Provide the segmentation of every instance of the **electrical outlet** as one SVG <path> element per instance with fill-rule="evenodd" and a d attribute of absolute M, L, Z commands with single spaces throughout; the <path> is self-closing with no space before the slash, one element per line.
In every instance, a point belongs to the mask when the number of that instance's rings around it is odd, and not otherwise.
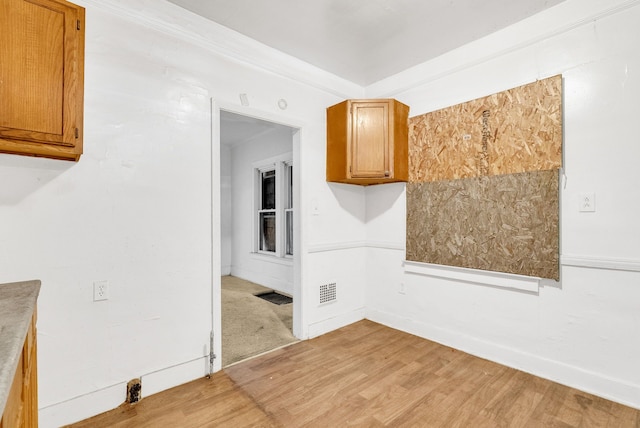
<path fill-rule="evenodd" d="M 579 193 L 579 212 L 595 212 L 595 193 L 591 192 L 585 193 Z"/>
<path fill-rule="evenodd" d="M 109 294 L 109 282 L 105 280 L 101 281 L 94 281 L 93 283 L 94 299 L 92 300 L 97 301 L 108 300 Z"/>

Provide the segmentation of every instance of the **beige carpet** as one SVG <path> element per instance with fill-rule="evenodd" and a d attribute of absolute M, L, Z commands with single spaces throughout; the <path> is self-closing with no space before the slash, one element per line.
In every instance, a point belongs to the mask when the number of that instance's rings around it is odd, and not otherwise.
<path fill-rule="evenodd" d="M 292 304 L 276 305 L 255 296 L 257 294 L 274 290 L 231 276 L 222 276 L 222 366 L 225 367 L 236 362 L 297 341 L 292 332 Z"/>

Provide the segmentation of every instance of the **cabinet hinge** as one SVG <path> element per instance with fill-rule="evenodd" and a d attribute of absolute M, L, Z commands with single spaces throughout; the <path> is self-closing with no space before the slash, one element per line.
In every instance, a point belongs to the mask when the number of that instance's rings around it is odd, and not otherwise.
<path fill-rule="evenodd" d="M 78 139 L 79 137 L 79 129 L 77 128 L 75 128 L 75 138 Z"/>
<path fill-rule="evenodd" d="M 78 18 L 77 23 L 77 30 L 81 30 L 81 22 Z"/>

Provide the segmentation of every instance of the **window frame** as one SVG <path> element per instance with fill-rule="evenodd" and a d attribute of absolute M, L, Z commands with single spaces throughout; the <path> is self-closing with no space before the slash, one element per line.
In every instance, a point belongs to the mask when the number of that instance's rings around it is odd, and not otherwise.
<path fill-rule="evenodd" d="M 286 212 L 291 212 L 294 217 L 293 184 L 293 164 L 292 153 L 286 153 L 281 155 L 253 163 L 254 185 L 253 193 L 254 199 L 252 216 L 253 220 L 252 247 L 254 253 L 281 259 L 292 259 L 296 247 L 292 248 L 292 254 L 287 254 L 287 241 Z M 262 239 L 261 226 L 261 213 L 275 212 L 275 242 L 275 251 L 260 250 L 260 244 Z M 275 171 L 275 209 L 262 209 L 262 174 L 271 171 Z M 294 236 L 292 236 L 290 241 L 293 247 Z M 291 231 L 292 235 L 296 229 L 292 227 Z M 286 188 L 289 183 L 291 185 L 290 189 Z"/>
<path fill-rule="evenodd" d="M 285 195 L 285 202 L 283 212 L 284 212 L 283 219 L 284 224 L 283 231 L 283 237 L 284 257 L 293 257 L 295 249 L 294 240 L 295 235 L 294 233 L 295 229 L 294 214 L 294 186 L 293 181 L 294 175 L 292 159 L 288 161 L 284 162 L 284 180 L 283 187 Z M 287 217 L 290 212 L 291 228 L 288 227 L 287 222 Z M 291 250 L 289 253 L 289 246 Z"/>
<path fill-rule="evenodd" d="M 277 234 L 278 230 L 277 219 L 277 208 L 278 204 L 277 197 L 278 192 L 277 183 L 277 170 L 275 168 L 266 168 L 258 170 L 258 201 L 257 218 L 258 226 L 257 230 L 258 234 L 257 239 L 257 251 L 264 254 L 275 254 L 277 247 Z M 274 217 L 274 224 L 273 226 L 276 230 L 273 245 L 274 250 L 263 249 L 264 236 L 263 227 L 263 217 L 268 215 Z M 274 187 L 274 195 L 273 208 L 264 208 L 264 187 L 265 174 L 273 171 Z"/>

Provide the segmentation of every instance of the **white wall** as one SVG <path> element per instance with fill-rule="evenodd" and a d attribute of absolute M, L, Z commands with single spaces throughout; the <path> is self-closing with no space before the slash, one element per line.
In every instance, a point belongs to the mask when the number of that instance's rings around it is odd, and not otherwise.
<path fill-rule="evenodd" d="M 364 318 L 366 280 L 365 276 L 366 244 L 366 235 L 365 220 L 366 208 L 365 189 L 361 186 L 333 183 L 321 183 L 325 178 L 324 153 L 316 153 L 316 163 L 308 166 L 317 178 L 310 186 L 306 203 L 309 210 L 306 217 L 308 222 L 304 232 L 309 243 L 307 257 L 304 296 L 306 303 L 304 308 L 309 318 L 309 336 L 314 337 L 358 320 Z M 320 286 L 336 282 L 336 302 L 320 304 Z M 331 202 L 338 202 L 337 206 Z"/>
<path fill-rule="evenodd" d="M 564 147 L 566 183 L 561 190 L 561 283 L 546 282 L 533 293 L 406 273 L 403 269 L 406 207 L 404 185 L 372 186 L 366 190 L 367 241 L 371 243 L 366 258 L 367 285 L 366 294 L 367 317 L 477 355 L 640 408 L 640 340 L 640 223 L 636 220 L 640 205 L 640 171 L 636 164 L 640 156 L 640 142 L 635 127 L 640 111 L 636 100 L 640 99 L 640 58 L 638 51 L 640 8 L 639 1 L 568 1 L 524 22 L 367 88 L 367 97 L 390 95 L 410 105 L 414 116 L 561 73 L 564 80 Z M 578 213 L 579 192 L 596 192 L 596 213 Z M 406 294 L 399 293 L 402 283 Z"/>
<path fill-rule="evenodd" d="M 302 195 L 313 194 L 338 221 L 352 216 L 340 210 L 340 196 L 332 195 L 317 165 L 324 162 L 324 108 L 344 98 L 362 97 L 362 88 L 314 70 L 305 72 L 307 66 L 244 40 L 166 2 L 145 0 L 79 0 L 86 8 L 85 152 L 78 163 L 4 155 L 0 155 L 0 278 L 0 282 L 40 278 L 43 283 L 38 305 L 39 399 L 41 427 L 61 426 L 115 407 L 124 401 L 126 381 L 142 375 L 142 396 L 203 376 L 208 368 L 207 356 L 211 326 L 211 295 L 220 266 L 211 263 L 218 242 L 212 243 L 212 196 L 219 196 L 220 180 L 212 169 L 210 97 L 241 110 L 238 93 L 248 93 L 252 113 L 279 118 L 283 122 L 300 124 L 302 144 L 295 156 L 306 175 L 301 180 Z M 93 303 L 92 282 L 98 280 L 110 281 L 110 300 Z M 322 314 L 309 311 L 303 318 L 302 335 L 308 336 L 308 325 L 336 315 L 340 307 Z M 314 232 L 337 241 L 342 230 L 328 228 Z M 248 54 L 231 55 L 228 46 L 246 46 Z M 348 262 L 337 256 L 330 270 L 343 268 Z M 287 99 L 289 108 L 282 112 L 276 105 L 280 98 Z M 266 71 L 251 62 L 263 60 Z M 302 212 L 309 205 L 303 195 Z M 353 225 L 364 232 L 364 222 Z M 304 264 L 300 274 L 306 282 Z"/>
<path fill-rule="evenodd" d="M 233 222 L 232 227 L 232 259 L 231 274 L 240 278 L 255 282 L 270 288 L 293 295 L 293 260 L 289 258 L 279 258 L 254 252 L 254 237 L 255 209 L 254 198 L 255 164 L 271 158 L 293 153 L 293 142 L 292 138 L 294 129 L 282 126 L 260 136 L 234 145 L 231 151 L 232 179 L 233 184 L 232 191 Z"/>

